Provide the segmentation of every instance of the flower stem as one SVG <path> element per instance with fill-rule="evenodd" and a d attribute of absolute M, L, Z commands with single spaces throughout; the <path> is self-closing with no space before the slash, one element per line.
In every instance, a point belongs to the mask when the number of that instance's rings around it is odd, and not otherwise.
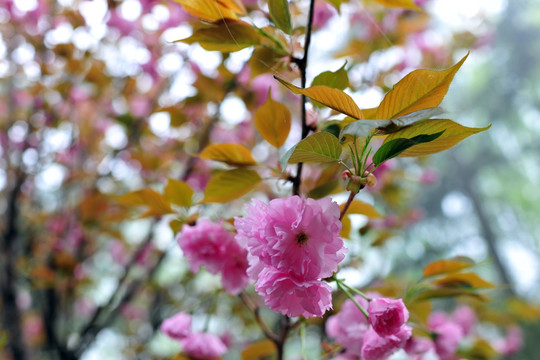
<path fill-rule="evenodd" d="M 340 280 L 336 279 L 335 280 L 337 285 L 339 289 L 345 293 L 347 297 L 353 301 L 353 302 L 366 318 L 367 319 L 369 319 L 369 316 L 367 312 L 358 302 L 350 292 L 344 287 L 342 282 Z"/>

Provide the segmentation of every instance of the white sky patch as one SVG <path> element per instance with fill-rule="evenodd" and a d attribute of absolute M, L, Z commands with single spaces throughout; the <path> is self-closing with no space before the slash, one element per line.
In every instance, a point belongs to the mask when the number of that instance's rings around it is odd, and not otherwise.
<path fill-rule="evenodd" d="M 234 125 L 239 123 L 245 120 L 248 116 L 248 112 L 245 105 L 243 101 L 237 97 L 229 95 L 225 99 L 221 104 L 220 108 L 220 112 L 223 118 L 226 122 Z"/>
<path fill-rule="evenodd" d="M 14 3 L 15 5 L 20 11 L 27 12 L 34 10 L 38 7 L 38 1 L 36 0 L 15 0 Z"/>
<path fill-rule="evenodd" d="M 226 67 L 232 72 L 236 73 L 240 71 L 244 65 L 245 62 L 249 60 L 254 50 L 250 48 L 245 49 L 231 53 L 229 57 L 225 62 Z"/>
<path fill-rule="evenodd" d="M 157 135 L 161 137 L 164 137 L 168 135 L 170 131 L 170 114 L 166 112 L 159 112 L 153 114 L 149 117 L 149 121 L 151 130 Z"/>
<path fill-rule="evenodd" d="M 469 198 L 463 194 L 457 191 L 453 191 L 444 196 L 441 202 L 441 207 L 444 214 L 448 217 L 458 217 L 470 212 L 471 208 L 471 204 Z"/>
<path fill-rule="evenodd" d="M 47 32 L 45 36 L 45 43 L 49 46 L 53 46 L 59 44 L 68 43 L 72 36 L 73 32 L 73 28 L 71 24 L 67 23 L 62 23 L 56 28 Z"/>
<path fill-rule="evenodd" d="M 139 1 L 135 0 L 125 0 L 121 3 L 120 8 L 120 15 L 125 19 L 129 21 L 134 21 L 138 19 L 141 15 L 142 11 L 142 7 Z"/>
<path fill-rule="evenodd" d="M 506 0 L 455 0 L 451 1 L 445 0 L 435 0 L 428 4 L 430 13 L 433 13 L 441 27 L 456 29 L 472 29 L 480 27 L 483 17 L 492 18 L 500 14 L 506 6 Z"/>
<path fill-rule="evenodd" d="M 199 44 L 189 45 L 189 51 L 188 49 L 189 57 L 192 62 L 198 65 L 204 75 L 209 76 L 213 76 L 217 68 L 220 64 L 222 60 L 221 52 L 213 51 L 207 51 L 203 49 Z"/>
<path fill-rule="evenodd" d="M 534 254 L 527 249 L 520 243 L 516 241 L 509 241 L 502 244 L 500 253 L 505 257 L 513 273 L 513 279 L 517 287 L 518 292 L 525 294 L 537 286 L 540 281 L 540 267 L 537 259 Z"/>
<path fill-rule="evenodd" d="M 41 190 L 45 192 L 58 190 L 60 187 L 64 179 L 66 174 L 66 170 L 63 166 L 56 164 L 52 164 L 47 166 L 44 170 L 39 173 L 36 179 L 36 186 Z"/>
<path fill-rule="evenodd" d="M 105 135 L 105 143 L 109 146 L 115 149 L 120 149 L 127 145 L 127 137 L 124 130 L 121 125 L 113 124 L 107 128 Z"/>
<path fill-rule="evenodd" d="M 94 0 L 90 2 L 88 1 L 84 1 L 79 4 L 79 10 L 84 18 L 87 24 L 92 27 L 92 26 L 101 25 L 103 21 L 108 9 L 106 0 Z"/>
<path fill-rule="evenodd" d="M 171 43 L 181 39 L 184 39 L 192 35 L 193 31 L 191 27 L 187 25 L 179 25 L 179 26 L 172 28 L 170 28 L 164 31 L 161 37 L 163 41 L 167 43 Z M 186 46 L 187 47 L 188 46 L 184 44 L 184 46 Z"/>

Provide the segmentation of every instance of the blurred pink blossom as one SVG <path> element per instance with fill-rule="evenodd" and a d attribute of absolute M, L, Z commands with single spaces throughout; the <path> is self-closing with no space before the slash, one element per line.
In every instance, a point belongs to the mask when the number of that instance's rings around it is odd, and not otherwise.
<path fill-rule="evenodd" d="M 460 342 L 464 335 L 463 330 L 460 325 L 450 320 L 446 314 L 441 312 L 433 312 L 428 319 L 428 327 L 431 332 L 435 334 L 435 351 L 441 360 L 448 360 L 453 359 Z"/>
<path fill-rule="evenodd" d="M 280 85 L 278 81 L 274 79 L 272 74 L 261 74 L 256 77 L 252 80 L 251 87 L 255 94 L 255 103 L 257 107 L 263 105 L 267 101 L 269 89 L 271 91 L 272 97 L 275 101 L 280 101 L 282 97 L 280 90 Z"/>
<path fill-rule="evenodd" d="M 223 355 L 227 350 L 227 348 L 220 338 L 212 334 L 208 333 L 197 332 L 189 335 L 180 341 L 184 353 L 194 359 L 201 360 L 205 360 L 217 358 Z"/>
<path fill-rule="evenodd" d="M 514 325 L 508 328 L 507 333 L 505 338 L 497 341 L 493 345 L 494 349 L 502 355 L 507 356 L 514 354 L 520 351 L 523 346 L 523 332 L 519 326 Z"/>
<path fill-rule="evenodd" d="M 352 300 L 347 299 L 343 304 L 339 313 L 328 318 L 326 325 L 326 332 L 328 336 L 334 338 L 336 342 L 344 347 L 348 354 L 352 354 L 360 356 L 363 343 L 364 336 L 369 326 L 368 321 L 365 316 L 357 307 Z M 356 294 L 355 299 L 365 310 L 368 306 L 368 301 Z"/>
<path fill-rule="evenodd" d="M 477 322 L 477 318 L 476 314 L 472 308 L 466 305 L 462 305 L 457 307 L 453 313 L 452 317 L 455 323 L 456 323 L 462 328 L 464 336 L 470 334 L 474 328 Z"/>
<path fill-rule="evenodd" d="M 161 325 L 160 328 L 161 331 L 171 338 L 181 340 L 185 338 L 191 334 L 191 328 L 192 320 L 190 315 L 183 312 L 180 312 L 171 317 L 164 320 Z"/>
<path fill-rule="evenodd" d="M 324 27 L 333 16 L 337 14 L 336 9 L 326 1 L 321 0 L 317 0 L 314 5 L 313 22 L 313 26 L 319 29 Z"/>
<path fill-rule="evenodd" d="M 380 336 L 372 327 L 368 328 L 363 340 L 362 353 L 362 360 L 383 360 L 385 359 L 398 350 L 404 347 L 407 341 L 412 336 L 412 328 L 404 324 L 397 333 L 387 336 Z"/>

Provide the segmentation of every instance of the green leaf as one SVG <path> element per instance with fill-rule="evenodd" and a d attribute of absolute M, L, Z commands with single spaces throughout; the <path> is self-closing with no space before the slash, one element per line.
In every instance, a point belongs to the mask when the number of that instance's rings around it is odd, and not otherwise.
<path fill-rule="evenodd" d="M 342 150 L 342 147 L 337 138 L 333 135 L 327 132 L 318 132 L 302 140 L 287 152 L 282 158 L 282 166 L 284 169 L 283 163 L 287 164 L 288 163 L 313 162 L 335 162 L 339 161 Z"/>
<path fill-rule="evenodd" d="M 442 71 L 422 70 L 415 70 L 407 75 L 394 86 L 392 90 L 387 93 L 379 106 L 375 115 L 375 119 L 392 119 L 423 109 L 436 107 L 440 104 L 448 90 L 454 76 L 468 56 L 468 54 L 456 64 L 450 68 Z"/>
<path fill-rule="evenodd" d="M 395 132 L 414 123 L 430 118 L 430 117 L 442 114 L 445 111 L 440 107 L 435 107 L 417 111 L 391 120 L 359 120 L 352 122 L 343 128 L 339 136 L 340 142 L 344 143 L 350 140 L 355 136 L 363 138 L 367 137 L 373 129 L 379 129 L 378 134 L 383 133 L 387 134 Z"/>
<path fill-rule="evenodd" d="M 410 138 L 397 138 L 383 144 L 375 154 L 373 157 L 373 163 L 377 166 L 390 159 L 397 156 L 409 148 L 419 144 L 430 142 L 436 139 L 442 135 L 444 130 L 435 134 L 423 134 Z"/>
<path fill-rule="evenodd" d="M 348 115 L 356 119 L 363 119 L 363 114 L 352 98 L 347 94 L 341 90 L 325 86 L 316 86 L 303 89 L 296 86 L 284 80 L 274 76 L 279 81 L 285 86 L 290 89 L 293 93 L 307 96 L 307 97 L 344 114 Z"/>
<path fill-rule="evenodd" d="M 495 285 L 483 279 L 474 273 L 451 273 L 444 277 L 439 279 L 435 280 L 434 284 L 441 287 L 450 288 L 466 288 L 479 289 L 494 288 Z"/>
<path fill-rule="evenodd" d="M 276 26 L 287 34 L 291 35 L 292 31 L 291 18 L 288 6 L 287 0 L 269 0 L 268 3 L 270 16 L 272 20 Z"/>
<path fill-rule="evenodd" d="M 248 47 L 262 44 L 261 35 L 249 24 L 242 22 L 234 22 L 230 20 L 212 24 L 212 26 L 203 28 L 196 30 L 189 38 L 177 40 L 188 44 L 198 43 L 206 50 L 210 51 L 233 52 L 241 50 Z"/>
<path fill-rule="evenodd" d="M 434 134 L 443 131 L 445 132 L 434 141 L 416 146 L 406 150 L 399 155 L 402 157 L 416 157 L 428 155 L 440 152 L 448 149 L 454 146 L 461 141 L 469 136 L 489 129 L 491 125 L 483 128 L 474 128 L 466 127 L 456 123 L 451 120 L 443 119 L 430 119 L 411 125 L 391 134 L 386 138 L 384 143 L 387 143 L 397 138 L 412 138 L 421 134 Z"/>
<path fill-rule="evenodd" d="M 270 91 L 269 92 L 267 101 L 255 112 L 254 119 L 255 125 L 258 131 L 265 140 L 275 147 L 278 148 L 282 146 L 286 140 L 289 134 L 291 126 L 291 115 L 287 107 L 281 103 L 277 102 L 272 99 Z"/>
<path fill-rule="evenodd" d="M 258 185 L 262 180 L 258 173 L 254 170 L 243 168 L 236 169 L 218 172 L 210 178 L 209 182 L 205 189 L 203 203 L 208 203 L 212 202 L 223 203 L 231 201 L 245 195 Z"/>
<path fill-rule="evenodd" d="M 164 191 L 164 196 L 169 202 L 179 206 L 186 207 L 190 207 L 192 203 L 192 198 L 194 192 L 190 185 L 183 181 L 174 179 L 169 179 Z"/>
<path fill-rule="evenodd" d="M 320 86 L 322 85 L 342 90 L 346 89 L 349 85 L 349 80 L 347 71 L 345 70 L 346 62 L 341 68 L 334 72 L 328 71 L 323 72 L 315 77 L 311 85 L 312 86 Z"/>

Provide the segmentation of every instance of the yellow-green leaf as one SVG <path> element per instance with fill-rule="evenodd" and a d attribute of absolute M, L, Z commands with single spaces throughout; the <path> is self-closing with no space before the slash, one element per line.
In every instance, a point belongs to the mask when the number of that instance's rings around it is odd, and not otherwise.
<path fill-rule="evenodd" d="M 354 200 L 350 205 L 347 211 L 347 214 L 359 214 L 364 215 L 371 218 L 382 218 L 383 216 L 377 211 L 373 205 L 364 202 L 359 200 Z M 340 205 L 341 210 L 344 208 L 345 204 Z"/>
<path fill-rule="evenodd" d="M 220 161 L 232 166 L 246 166 L 255 165 L 256 162 L 248 148 L 240 144 L 232 143 L 225 143 L 221 144 L 215 144 L 207 146 L 199 155 L 199 157 L 209 160 Z"/>
<path fill-rule="evenodd" d="M 343 90 L 349 87 L 349 80 L 347 71 L 344 69 L 348 62 L 344 62 L 346 63 L 339 69 L 334 72 L 330 71 L 326 71 L 321 73 L 315 77 L 311 85 L 312 86 L 326 86 L 339 89 L 339 90 Z"/>
<path fill-rule="evenodd" d="M 241 1 L 229 0 L 222 0 L 218 1 L 214 0 L 175 0 L 183 6 L 184 10 L 196 17 L 213 22 L 224 18 L 233 19 L 237 19 L 237 14 L 245 14 L 245 9 Z"/>
<path fill-rule="evenodd" d="M 423 134 L 431 135 L 444 131 L 444 133 L 433 141 L 426 143 L 416 145 L 402 152 L 399 157 L 417 157 L 437 153 L 448 149 L 454 146 L 461 141 L 471 135 L 487 130 L 491 125 L 484 128 L 474 128 L 466 127 L 456 123 L 451 120 L 443 119 L 431 119 L 417 123 L 391 134 L 385 139 L 384 144 L 398 138 L 411 138 Z"/>
<path fill-rule="evenodd" d="M 363 119 L 363 114 L 352 98 L 347 94 L 341 90 L 325 86 L 316 86 L 303 89 L 296 86 L 282 79 L 274 77 L 285 86 L 290 89 L 293 93 L 303 95 L 337 111 L 357 119 Z"/>
<path fill-rule="evenodd" d="M 436 107 L 440 104 L 447 92 L 450 84 L 455 74 L 459 69 L 467 57 L 468 54 L 456 64 L 450 68 L 442 71 L 424 70 L 416 70 L 408 74 L 393 87 L 385 96 L 378 108 L 375 117 L 377 119 L 391 119 L 411 113 L 415 111 Z"/>
<path fill-rule="evenodd" d="M 342 147 L 337 138 L 333 135 L 327 132 L 320 132 L 313 134 L 302 140 L 287 152 L 281 159 L 283 169 L 287 163 L 314 162 L 335 162 L 339 161 L 342 150 Z"/>
<path fill-rule="evenodd" d="M 179 206 L 186 207 L 190 207 L 192 203 L 192 197 L 194 192 L 190 185 L 183 181 L 174 179 L 169 179 L 164 191 L 164 197 L 171 203 Z"/>
<path fill-rule="evenodd" d="M 149 208 L 147 212 L 142 216 L 159 216 L 167 214 L 174 212 L 167 201 L 166 201 L 162 195 L 151 189 L 147 188 L 128 193 L 120 196 L 114 196 L 114 198 L 122 204 L 126 205 L 137 206 L 145 206 Z"/>
<path fill-rule="evenodd" d="M 475 265 L 474 261 L 469 258 L 465 257 L 456 257 L 458 258 L 450 259 L 438 260 L 433 262 L 429 264 L 424 268 L 423 275 L 424 277 L 428 277 L 447 273 L 456 272 L 464 269 L 469 268 Z"/>
<path fill-rule="evenodd" d="M 494 288 L 495 285 L 481 278 L 475 273 L 451 273 L 444 277 L 434 281 L 434 284 L 442 287 L 457 288 L 468 288 L 477 289 Z"/>
<path fill-rule="evenodd" d="M 224 203 L 238 198 L 246 194 L 256 187 L 262 180 L 258 173 L 256 171 L 249 169 L 242 168 L 240 169 L 236 169 L 218 172 L 210 178 L 209 182 L 205 189 L 203 203 L 215 202 L 220 203 Z"/>
<path fill-rule="evenodd" d="M 436 298 L 447 298 L 461 296 L 469 296 L 474 298 L 479 301 L 484 302 L 488 302 L 489 298 L 483 294 L 477 292 L 476 289 L 463 287 L 442 287 L 444 288 L 427 289 L 417 294 L 414 301 L 419 301 L 431 299 Z"/>
<path fill-rule="evenodd" d="M 210 51 L 233 52 L 238 51 L 250 46 L 259 45 L 262 43 L 261 35 L 250 25 L 244 22 L 239 22 L 223 21 L 208 27 L 201 28 L 197 30 L 189 37 L 178 41 L 189 44 L 198 43 L 206 50 Z"/>
<path fill-rule="evenodd" d="M 291 18 L 288 6 L 287 0 L 269 0 L 268 4 L 270 16 L 272 20 L 277 27 L 282 30 L 287 34 L 291 34 L 292 32 Z"/>
<path fill-rule="evenodd" d="M 269 91 L 267 100 L 256 112 L 254 118 L 255 125 L 261 136 L 273 146 L 278 148 L 282 146 L 286 140 L 289 134 L 291 125 L 291 115 L 287 107 L 281 103 L 277 102 L 272 99 L 270 91 Z"/>
<path fill-rule="evenodd" d="M 272 355 L 276 353 L 276 349 L 275 345 L 272 341 L 268 340 L 264 340 L 248 345 L 242 352 L 242 360 L 255 360 Z"/>
<path fill-rule="evenodd" d="M 414 0 L 373 0 L 387 7 L 401 8 L 413 10 L 422 11 L 422 9 L 415 4 Z"/>

